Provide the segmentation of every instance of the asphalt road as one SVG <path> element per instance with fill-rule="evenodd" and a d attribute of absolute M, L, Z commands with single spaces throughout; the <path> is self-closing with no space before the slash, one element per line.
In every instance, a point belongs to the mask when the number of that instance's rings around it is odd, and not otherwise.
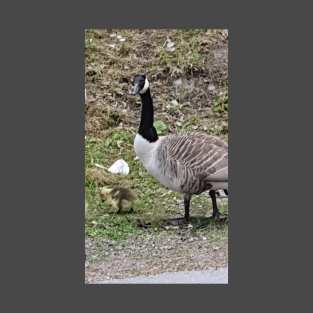
<path fill-rule="evenodd" d="M 225 268 L 213 269 L 202 271 L 183 272 L 165 273 L 153 276 L 141 276 L 123 279 L 97 282 L 99 284 L 228 284 L 228 267 Z"/>

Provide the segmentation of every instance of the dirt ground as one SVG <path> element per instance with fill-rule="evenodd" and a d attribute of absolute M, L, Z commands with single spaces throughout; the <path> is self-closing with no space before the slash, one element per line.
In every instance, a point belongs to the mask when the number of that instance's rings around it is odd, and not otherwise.
<path fill-rule="evenodd" d="M 194 235 L 190 229 L 185 230 L 165 231 L 159 233 L 153 232 L 148 233 L 143 236 L 133 236 L 124 241 L 118 243 L 108 240 L 87 238 L 85 243 L 87 258 L 85 266 L 85 282 L 89 284 L 104 280 L 118 279 L 143 275 L 147 276 L 167 272 L 205 270 L 214 267 L 223 267 L 228 265 L 228 240 L 214 241 L 210 240 L 203 234 Z"/>
<path fill-rule="evenodd" d="M 227 140 L 228 128 L 228 112 L 218 107 L 218 100 L 228 99 L 228 32 L 223 30 L 192 30 L 188 31 L 163 29 L 165 30 L 91 30 L 86 32 L 85 73 L 85 83 L 87 95 L 86 106 L 86 134 L 94 136 L 104 136 L 109 128 L 119 126 L 137 129 L 140 112 L 140 100 L 136 98 L 130 98 L 128 94 L 131 81 L 134 75 L 141 73 L 146 74 L 149 79 L 152 90 L 155 112 L 155 119 L 161 119 L 169 126 L 168 133 L 184 130 L 200 130 L 220 136 Z M 175 45 L 176 50 L 172 53 L 165 50 L 167 40 L 171 40 Z"/>

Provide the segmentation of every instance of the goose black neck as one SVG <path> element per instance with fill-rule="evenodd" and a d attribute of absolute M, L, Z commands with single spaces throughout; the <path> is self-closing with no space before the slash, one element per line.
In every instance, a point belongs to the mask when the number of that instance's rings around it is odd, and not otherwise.
<path fill-rule="evenodd" d="M 154 142 L 158 140 L 158 136 L 156 130 L 153 125 L 154 121 L 154 116 L 153 103 L 149 87 L 144 94 L 140 94 L 142 104 L 141 113 L 141 119 L 138 133 L 144 138 L 150 142 Z"/>

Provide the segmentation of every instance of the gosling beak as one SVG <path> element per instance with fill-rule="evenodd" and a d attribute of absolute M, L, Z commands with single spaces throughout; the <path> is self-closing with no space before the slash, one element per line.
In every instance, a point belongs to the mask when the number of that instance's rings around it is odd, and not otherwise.
<path fill-rule="evenodd" d="M 131 95 L 137 95 L 139 93 L 140 89 L 138 84 L 135 84 L 132 88 L 130 92 Z"/>

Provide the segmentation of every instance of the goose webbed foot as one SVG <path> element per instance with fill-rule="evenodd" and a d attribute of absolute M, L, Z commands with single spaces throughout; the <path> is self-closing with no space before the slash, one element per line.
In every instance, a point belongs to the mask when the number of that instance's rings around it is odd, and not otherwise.
<path fill-rule="evenodd" d="M 212 218 L 215 220 L 220 220 L 221 218 L 221 214 L 218 210 L 214 212 L 213 211 Z"/>
<path fill-rule="evenodd" d="M 181 226 L 189 224 L 189 220 L 187 221 L 185 217 L 181 217 L 183 218 L 175 218 L 167 219 L 165 222 L 166 225 L 169 226 Z"/>

